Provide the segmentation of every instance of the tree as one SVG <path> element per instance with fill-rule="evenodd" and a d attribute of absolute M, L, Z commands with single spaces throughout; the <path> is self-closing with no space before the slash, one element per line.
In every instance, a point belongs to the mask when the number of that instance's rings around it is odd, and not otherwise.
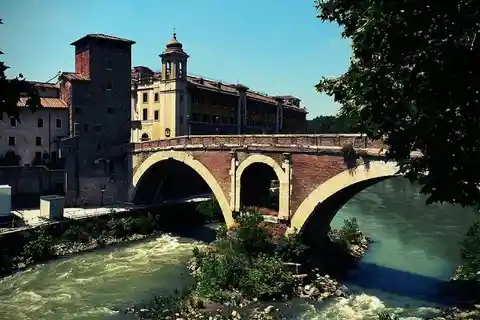
<path fill-rule="evenodd" d="M 387 157 L 400 163 L 400 172 L 422 184 L 422 193 L 429 194 L 428 203 L 440 201 L 456 203 L 466 206 L 480 203 L 480 36 L 478 32 L 480 25 L 480 6 L 478 1 L 472 0 L 447 1 L 419 0 L 390 1 L 382 0 L 357 1 L 345 0 L 317 0 L 315 4 L 321 20 L 339 24 L 344 30 L 342 36 L 351 40 L 352 54 L 348 71 L 337 78 L 323 78 L 316 87 L 318 91 L 326 93 L 342 104 L 341 114 L 357 119 L 357 123 L 367 135 L 373 138 L 384 137 L 388 147 Z M 412 151 L 420 151 L 421 157 L 411 157 Z"/>
<path fill-rule="evenodd" d="M 9 67 L 5 65 L 5 61 L 0 61 L 0 120 L 3 120 L 4 112 L 8 117 L 12 117 L 19 120 L 19 110 L 18 103 L 21 97 L 27 97 L 26 107 L 27 107 L 34 111 L 41 106 L 40 97 L 35 87 L 24 78 L 22 74 L 21 74 L 13 79 L 7 79 L 5 72 Z M 0 20 L 0 24 L 4 24 L 1 18 Z M 0 55 L 4 53 L 0 51 Z"/>

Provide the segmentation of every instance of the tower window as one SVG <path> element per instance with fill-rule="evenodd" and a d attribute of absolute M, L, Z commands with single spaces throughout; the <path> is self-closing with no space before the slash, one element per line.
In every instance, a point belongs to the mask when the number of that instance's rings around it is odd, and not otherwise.
<path fill-rule="evenodd" d="M 171 61 L 166 61 L 166 78 L 169 79 L 171 74 Z"/>
<path fill-rule="evenodd" d="M 113 114 L 113 108 L 111 107 L 107 107 L 107 114 Z"/>
<path fill-rule="evenodd" d="M 157 102 L 159 101 L 159 93 L 155 93 L 154 96 L 154 101 Z"/>
<path fill-rule="evenodd" d="M 112 70 L 113 68 L 113 64 L 112 60 L 108 59 L 107 61 L 106 59 L 106 70 Z"/>
<path fill-rule="evenodd" d="M 143 103 L 148 103 L 148 93 L 144 92 L 146 93 L 143 93 L 142 98 Z"/>
<path fill-rule="evenodd" d="M 56 120 L 56 128 L 58 129 L 62 128 L 62 119 L 58 118 Z"/>
<path fill-rule="evenodd" d="M 109 79 L 108 81 L 107 79 L 106 86 L 106 90 L 112 90 L 113 86 L 113 83 L 111 79 Z"/>
<path fill-rule="evenodd" d="M 15 118 L 10 118 L 10 123 L 11 127 L 15 127 L 17 126 L 17 122 Z"/>
<path fill-rule="evenodd" d="M 40 128 L 42 128 L 44 125 L 43 119 L 42 118 L 38 118 L 37 122 L 37 126 Z"/>
<path fill-rule="evenodd" d="M 15 146 L 16 143 L 15 138 L 14 136 L 10 136 L 9 138 L 8 136 L 8 145 L 11 146 Z"/>
<path fill-rule="evenodd" d="M 155 110 L 154 113 L 154 120 L 159 120 L 159 110 Z"/>
<path fill-rule="evenodd" d="M 145 108 L 143 110 L 143 118 L 141 119 L 145 120 L 148 120 L 148 110 L 149 109 Z"/>
<path fill-rule="evenodd" d="M 180 78 L 181 77 L 183 77 L 183 61 L 179 61 L 178 66 L 178 70 Z"/>
<path fill-rule="evenodd" d="M 35 142 L 36 146 L 41 146 L 42 144 L 42 138 L 40 137 L 36 137 Z"/>

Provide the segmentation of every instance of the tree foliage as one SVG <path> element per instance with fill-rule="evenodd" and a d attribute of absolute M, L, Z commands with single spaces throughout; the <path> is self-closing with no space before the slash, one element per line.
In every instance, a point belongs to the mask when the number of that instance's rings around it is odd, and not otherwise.
<path fill-rule="evenodd" d="M 33 111 L 42 106 L 41 105 L 40 97 L 35 87 L 24 78 L 22 74 L 12 79 L 7 79 L 5 72 L 9 67 L 5 63 L 4 61 L 0 61 L 0 120 L 3 120 L 4 113 L 8 117 L 12 117 L 18 120 L 19 118 L 19 112 L 18 103 L 21 97 L 26 97 L 27 99 L 26 106 Z M 2 20 L 0 18 L 0 24 L 3 24 Z M 0 54 L 4 54 L 1 50 Z"/>
<path fill-rule="evenodd" d="M 319 116 L 307 121 L 307 132 L 310 133 L 326 134 L 331 133 L 357 133 L 359 129 L 354 126 L 354 121 L 348 117 L 344 116 Z"/>
<path fill-rule="evenodd" d="M 338 23 L 343 29 L 343 37 L 351 40 L 352 56 L 348 71 L 337 78 L 323 78 L 316 87 L 318 91 L 327 93 L 342 105 L 341 114 L 355 119 L 365 133 L 374 138 L 384 137 L 388 146 L 387 156 L 400 163 L 400 172 L 421 184 L 423 193 L 429 194 L 428 202 L 444 201 L 466 205 L 473 205 L 480 202 L 480 146 L 478 138 L 480 134 L 480 34 L 480 7 L 478 1 L 470 0 L 448 1 L 414 0 L 394 1 L 377 0 L 363 1 L 337 0 L 315 0 L 320 20 Z M 420 151 L 422 157 L 411 157 L 412 151 Z"/>

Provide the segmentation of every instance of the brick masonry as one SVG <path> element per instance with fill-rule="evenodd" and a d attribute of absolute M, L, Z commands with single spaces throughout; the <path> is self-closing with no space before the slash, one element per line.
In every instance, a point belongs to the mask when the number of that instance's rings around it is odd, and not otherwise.
<path fill-rule="evenodd" d="M 215 178 L 220 185 L 225 195 L 228 200 L 231 191 L 230 174 L 230 167 L 232 155 L 226 151 L 195 151 L 191 153 L 195 159 L 201 162 L 210 172 Z"/>
<path fill-rule="evenodd" d="M 297 154 L 292 154 L 292 158 L 291 205 L 291 214 L 295 213 L 297 209 L 310 193 L 323 183 L 334 176 L 346 170 L 343 157 L 336 155 L 319 155 Z"/>

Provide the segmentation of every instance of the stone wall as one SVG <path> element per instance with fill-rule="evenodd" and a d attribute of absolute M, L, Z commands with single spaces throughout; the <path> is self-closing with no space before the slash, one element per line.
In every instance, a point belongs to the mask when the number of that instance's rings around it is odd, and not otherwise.
<path fill-rule="evenodd" d="M 28 167 L 10 166 L 6 167 L 2 166 L 0 169 L 0 185 L 10 185 L 12 188 L 12 195 L 23 194 L 47 194 L 54 190 L 56 191 L 63 188 L 65 176 L 63 170 L 50 170 L 44 166 L 34 166 Z"/>

